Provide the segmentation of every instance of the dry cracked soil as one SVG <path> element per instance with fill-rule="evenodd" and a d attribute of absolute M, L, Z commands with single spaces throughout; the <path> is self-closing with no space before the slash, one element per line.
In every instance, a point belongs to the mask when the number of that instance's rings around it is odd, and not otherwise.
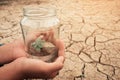
<path fill-rule="evenodd" d="M 65 45 L 65 49 L 66 59 L 64 64 L 64 68 L 61 70 L 59 75 L 55 78 L 52 80 L 120 80 L 120 0 L 0 0 L 0 43 L 8 43 L 16 39 L 21 38 L 22 38 L 20 26 L 20 20 L 22 19 L 23 15 L 23 7 L 31 5 L 32 6 L 51 6 L 55 7 L 57 11 L 57 15 L 61 22 L 60 29 L 60 38 L 64 41 Z"/>

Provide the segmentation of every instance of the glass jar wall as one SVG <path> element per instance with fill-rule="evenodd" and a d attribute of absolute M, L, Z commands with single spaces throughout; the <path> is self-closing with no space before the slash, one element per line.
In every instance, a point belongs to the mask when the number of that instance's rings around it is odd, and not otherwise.
<path fill-rule="evenodd" d="M 31 57 L 39 58 L 41 59 L 50 54 L 54 54 L 54 58 L 57 54 L 57 49 L 54 44 L 55 44 L 55 41 L 58 37 L 59 39 L 59 19 L 57 18 L 55 9 L 51 8 L 42 7 L 38 8 L 31 8 L 27 7 L 23 9 L 24 15 L 23 20 L 22 18 L 20 25 L 21 23 L 22 34 L 23 32 L 23 37 L 26 47 L 27 45 L 27 50 Z M 44 60 L 43 58 L 43 61 L 50 61 L 48 60 Z"/>

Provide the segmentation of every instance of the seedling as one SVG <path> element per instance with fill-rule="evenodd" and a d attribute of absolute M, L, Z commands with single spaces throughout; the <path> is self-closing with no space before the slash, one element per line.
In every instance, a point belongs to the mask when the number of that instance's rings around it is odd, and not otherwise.
<path fill-rule="evenodd" d="M 42 38 L 37 38 L 31 45 L 31 50 L 30 48 L 31 52 L 31 53 L 33 56 L 46 62 L 51 62 L 55 61 L 55 60 L 58 56 L 58 49 L 54 46 L 53 45 L 51 46 L 49 42 L 45 42 L 47 41 L 40 39 Z M 52 43 L 51 42 L 51 44 L 52 44 Z M 36 57 L 36 56 L 37 56 L 38 57 Z"/>
<path fill-rule="evenodd" d="M 40 38 L 38 38 L 35 40 L 36 41 L 32 43 L 32 47 L 37 51 L 40 52 L 41 50 L 44 46 L 45 41 Z"/>

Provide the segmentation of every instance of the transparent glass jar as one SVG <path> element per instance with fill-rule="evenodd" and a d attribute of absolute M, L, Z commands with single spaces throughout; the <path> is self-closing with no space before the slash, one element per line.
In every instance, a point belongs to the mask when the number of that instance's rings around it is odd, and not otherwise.
<path fill-rule="evenodd" d="M 55 9 L 51 8 L 41 7 L 37 8 L 33 8 L 27 7 L 23 9 L 24 15 L 24 16 L 20 23 L 21 25 L 22 32 L 24 41 L 26 46 L 27 46 L 27 50 L 31 57 L 36 58 L 42 59 L 43 61 L 50 62 L 50 60 L 44 58 L 49 56 L 49 54 L 52 54 L 52 57 L 54 54 L 54 57 L 57 56 L 58 49 L 55 47 L 54 42 L 55 39 L 59 38 L 59 19 L 57 18 Z"/>

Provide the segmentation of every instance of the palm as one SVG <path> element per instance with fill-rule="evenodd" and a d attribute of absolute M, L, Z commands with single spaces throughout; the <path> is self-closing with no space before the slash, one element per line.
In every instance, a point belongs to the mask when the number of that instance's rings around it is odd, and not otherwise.
<path fill-rule="evenodd" d="M 20 57 L 27 57 L 28 55 L 28 54 L 25 49 L 26 49 L 26 48 L 23 41 L 16 41 L 14 45 L 13 54 L 13 55 L 16 59 Z"/>

